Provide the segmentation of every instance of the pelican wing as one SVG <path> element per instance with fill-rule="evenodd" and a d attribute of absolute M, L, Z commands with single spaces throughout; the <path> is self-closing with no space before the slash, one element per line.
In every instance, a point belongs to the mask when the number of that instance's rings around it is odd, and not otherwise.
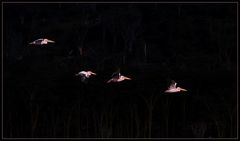
<path fill-rule="evenodd" d="M 121 74 L 120 73 L 120 69 L 118 69 L 118 70 L 114 72 L 111 76 L 111 77 L 115 77 L 115 76 L 119 77 Z"/>
<path fill-rule="evenodd" d="M 116 79 L 116 80 L 120 78 L 122 76 L 119 74 L 117 74 L 113 76 L 112 79 Z"/>
<path fill-rule="evenodd" d="M 108 83 L 112 82 L 112 80 L 114 79 L 111 79 L 106 82 Z"/>
<path fill-rule="evenodd" d="M 176 89 L 176 85 L 177 83 L 175 81 L 171 83 L 169 87 L 169 89 Z"/>
<path fill-rule="evenodd" d="M 171 90 L 168 89 L 168 90 L 163 91 L 166 93 L 171 93 Z"/>
<path fill-rule="evenodd" d="M 85 71 L 81 71 L 78 73 L 86 75 L 88 73 Z"/>
<path fill-rule="evenodd" d="M 79 76 L 84 76 L 85 77 L 86 76 L 86 72 L 84 71 L 82 71 L 74 75 Z"/>

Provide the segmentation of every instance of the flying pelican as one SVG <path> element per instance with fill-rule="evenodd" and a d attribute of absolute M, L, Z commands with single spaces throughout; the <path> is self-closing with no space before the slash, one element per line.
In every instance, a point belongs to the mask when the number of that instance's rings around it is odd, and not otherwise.
<path fill-rule="evenodd" d="M 77 76 L 81 76 L 81 81 L 84 82 L 88 82 L 86 81 L 89 77 L 90 78 L 91 75 L 95 75 L 97 74 L 91 71 L 81 71 L 78 73 L 74 75 Z"/>
<path fill-rule="evenodd" d="M 88 78 L 92 75 L 96 75 L 96 73 L 94 73 L 91 71 L 81 71 L 78 73 L 74 75 L 78 76 L 80 76 L 78 75 L 83 76 Z"/>
<path fill-rule="evenodd" d="M 41 45 L 42 45 L 50 43 L 54 43 L 56 42 L 51 40 L 44 38 L 46 39 L 41 38 L 43 39 L 38 39 L 28 44 Z"/>
<path fill-rule="evenodd" d="M 131 80 L 131 78 L 127 77 L 124 76 L 119 73 L 117 74 L 111 78 L 111 79 L 107 81 L 107 83 L 114 82 L 120 82 L 126 80 Z"/>
<path fill-rule="evenodd" d="M 180 87 L 176 87 L 177 83 L 173 80 L 172 80 L 170 85 L 166 91 L 165 89 L 165 93 L 174 93 L 182 91 L 187 91 L 187 90 Z"/>

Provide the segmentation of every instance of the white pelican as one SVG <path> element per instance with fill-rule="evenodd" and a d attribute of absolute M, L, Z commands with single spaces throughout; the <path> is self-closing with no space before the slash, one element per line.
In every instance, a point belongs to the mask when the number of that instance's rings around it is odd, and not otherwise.
<path fill-rule="evenodd" d="M 118 74 L 114 76 L 109 80 L 108 79 L 107 83 L 114 82 L 120 82 L 124 80 L 131 80 L 131 78 L 127 77 L 124 76 L 119 73 Z"/>
<path fill-rule="evenodd" d="M 170 85 L 166 91 L 165 89 L 165 93 L 174 93 L 182 91 L 187 91 L 187 90 L 180 87 L 176 87 L 177 84 L 173 79 Z"/>
<path fill-rule="evenodd" d="M 46 39 L 38 39 L 28 44 L 41 45 L 42 45 L 50 43 L 54 43 L 56 42 L 51 40 L 44 38 Z"/>
<path fill-rule="evenodd" d="M 81 71 L 78 73 L 74 75 L 77 76 L 81 76 L 81 81 L 83 82 L 87 82 L 84 80 L 87 80 L 91 75 L 95 75 L 97 74 L 91 71 Z"/>

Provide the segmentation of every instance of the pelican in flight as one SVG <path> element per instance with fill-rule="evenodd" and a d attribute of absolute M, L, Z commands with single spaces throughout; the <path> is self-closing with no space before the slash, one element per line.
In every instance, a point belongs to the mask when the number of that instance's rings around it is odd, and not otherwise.
<path fill-rule="evenodd" d="M 42 45 L 50 43 L 54 43 L 56 42 L 51 40 L 44 38 L 46 39 L 38 39 L 28 44 L 41 45 Z"/>
<path fill-rule="evenodd" d="M 187 90 L 180 87 L 176 87 L 177 83 L 173 80 L 172 80 L 170 85 L 166 91 L 165 89 L 165 93 L 176 93 L 182 91 L 187 91 Z"/>
<path fill-rule="evenodd" d="M 120 82 L 126 80 L 131 80 L 131 78 L 121 75 L 120 72 L 114 76 L 109 80 L 108 79 L 107 83 L 114 82 Z"/>
<path fill-rule="evenodd" d="M 91 71 L 81 71 L 78 73 L 74 75 L 76 76 L 80 76 L 81 77 L 81 81 L 86 83 L 88 81 L 85 81 L 89 78 L 90 78 L 91 75 L 95 75 L 97 74 Z"/>

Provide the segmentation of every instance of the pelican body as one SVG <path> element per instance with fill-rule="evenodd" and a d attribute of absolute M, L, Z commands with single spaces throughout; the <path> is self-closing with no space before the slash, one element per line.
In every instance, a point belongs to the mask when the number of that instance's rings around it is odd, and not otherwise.
<path fill-rule="evenodd" d="M 175 93 L 183 91 L 187 91 L 187 90 L 180 87 L 176 87 L 177 83 L 174 81 L 172 81 L 172 82 L 168 88 L 166 91 L 165 89 L 165 93 Z"/>
<path fill-rule="evenodd" d="M 91 71 L 81 71 L 78 73 L 74 75 L 78 76 L 81 75 L 79 76 L 83 76 L 87 78 L 88 78 L 92 75 L 96 75 L 96 73 L 94 73 Z"/>
<path fill-rule="evenodd" d="M 54 43 L 56 42 L 51 40 L 44 38 L 46 39 L 38 39 L 28 44 L 41 45 L 42 45 L 50 43 Z"/>
<path fill-rule="evenodd" d="M 81 81 L 86 83 L 88 81 L 85 81 L 89 78 L 90 78 L 91 75 L 95 75 L 97 74 L 91 71 L 81 71 L 78 73 L 74 75 L 77 76 L 81 76 Z"/>
<path fill-rule="evenodd" d="M 126 80 L 131 80 L 131 78 L 124 76 L 119 73 L 117 74 L 119 75 L 114 76 L 114 77 L 107 81 L 107 83 L 114 82 L 120 82 Z"/>

